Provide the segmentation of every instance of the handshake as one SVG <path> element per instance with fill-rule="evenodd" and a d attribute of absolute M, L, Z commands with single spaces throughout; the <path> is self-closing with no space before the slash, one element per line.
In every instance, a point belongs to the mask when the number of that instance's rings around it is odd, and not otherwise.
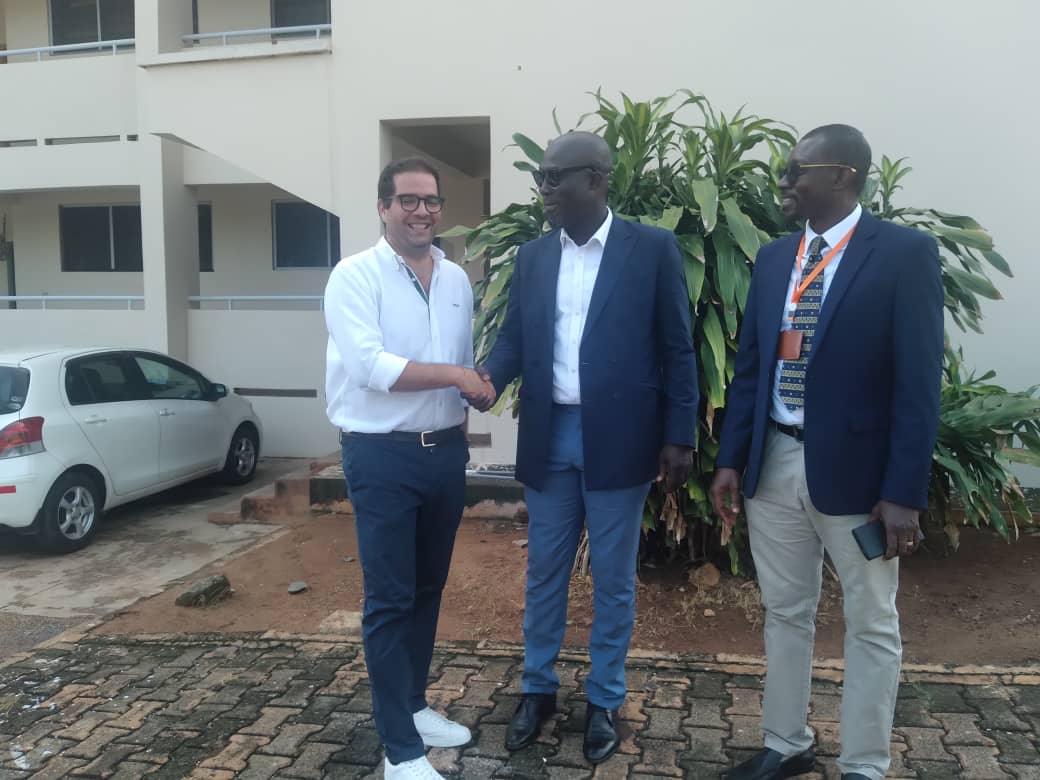
<path fill-rule="evenodd" d="M 497 398 L 497 394 L 491 380 L 490 375 L 482 365 L 474 369 L 462 367 L 456 385 L 464 399 L 474 408 L 481 412 L 486 412 L 493 406 Z"/>

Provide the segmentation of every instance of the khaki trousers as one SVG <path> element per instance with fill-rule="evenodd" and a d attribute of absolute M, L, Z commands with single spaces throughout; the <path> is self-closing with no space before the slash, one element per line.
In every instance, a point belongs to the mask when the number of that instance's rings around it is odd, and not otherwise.
<path fill-rule="evenodd" d="M 834 516 L 820 513 L 811 503 L 806 480 L 803 444 L 777 430 L 768 431 L 762 474 L 754 497 L 745 500 L 752 550 L 765 610 L 765 637 L 767 672 L 761 717 L 765 746 L 788 756 L 811 747 L 814 736 L 807 725 L 817 605 L 820 598 L 824 550 L 830 555 L 841 581 L 846 629 L 844 647 L 845 670 L 841 707 L 841 755 L 837 763 L 842 773 L 857 772 L 876 779 L 883 777 L 890 763 L 890 737 L 899 679 L 902 648 L 895 600 L 898 584 L 898 559 L 866 561 L 850 531 L 867 520 L 867 515 Z"/>

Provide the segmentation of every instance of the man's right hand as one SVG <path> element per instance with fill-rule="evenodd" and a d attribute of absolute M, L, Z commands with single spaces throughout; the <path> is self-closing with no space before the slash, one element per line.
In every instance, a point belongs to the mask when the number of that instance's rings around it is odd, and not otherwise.
<path fill-rule="evenodd" d="M 740 475 L 737 470 L 730 468 L 717 468 L 710 489 L 710 497 L 716 513 L 729 525 L 734 525 L 741 510 L 740 499 Z"/>
<path fill-rule="evenodd" d="M 497 395 L 486 370 L 482 367 L 476 370 L 462 367 L 457 386 L 464 399 L 472 406 L 481 412 L 485 412 L 494 405 Z"/>

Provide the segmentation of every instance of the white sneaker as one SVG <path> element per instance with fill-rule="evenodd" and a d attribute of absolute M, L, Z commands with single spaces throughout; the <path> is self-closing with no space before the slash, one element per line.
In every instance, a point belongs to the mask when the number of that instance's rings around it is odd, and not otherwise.
<path fill-rule="evenodd" d="M 406 761 L 396 765 L 392 764 L 389 760 L 385 760 L 384 776 L 385 780 L 445 780 L 444 776 L 437 772 L 425 756 L 417 759 Z"/>
<path fill-rule="evenodd" d="M 467 727 L 452 721 L 427 706 L 425 709 L 413 714 L 413 719 L 416 729 L 427 747 L 455 747 L 465 745 L 471 741 L 471 732 Z"/>

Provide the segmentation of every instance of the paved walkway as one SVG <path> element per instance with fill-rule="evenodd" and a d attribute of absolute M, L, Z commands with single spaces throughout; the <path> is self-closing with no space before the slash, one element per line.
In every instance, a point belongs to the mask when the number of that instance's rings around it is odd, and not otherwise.
<path fill-rule="evenodd" d="M 370 692 L 358 644 L 321 637 L 247 636 L 84 637 L 64 635 L 47 647 L 9 659 L 0 674 L 0 780 L 71 777 L 231 779 L 381 778 L 381 750 L 370 715 Z M 753 659 L 734 657 L 676 659 L 652 654 L 633 655 L 628 676 L 630 692 L 622 714 L 625 741 L 619 754 L 593 772 L 580 756 L 585 702 L 580 690 L 586 658 L 570 653 L 563 660 L 559 714 L 538 743 L 510 757 L 502 743 L 519 688 L 520 652 L 515 646 L 439 646 L 431 676 L 431 703 L 474 729 L 474 742 L 464 748 L 431 750 L 431 760 L 446 776 L 462 778 L 710 778 L 758 747 L 762 667 Z M 904 674 L 892 744 L 892 777 L 1040 780 L 1040 669 L 907 667 Z M 811 716 L 821 759 L 813 778 L 833 778 L 838 736 L 840 664 L 824 664 L 817 670 Z"/>

